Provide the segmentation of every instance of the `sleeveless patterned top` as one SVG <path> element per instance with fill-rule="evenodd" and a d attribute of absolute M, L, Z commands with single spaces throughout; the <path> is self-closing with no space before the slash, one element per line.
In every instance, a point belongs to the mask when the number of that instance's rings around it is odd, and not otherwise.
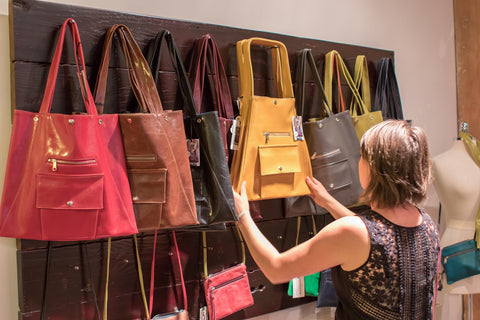
<path fill-rule="evenodd" d="M 432 306 L 440 245 L 438 231 L 436 225 L 427 213 L 420 210 L 424 221 L 417 227 L 404 227 L 396 225 L 372 210 L 368 210 L 365 214 L 358 214 L 367 227 L 371 243 L 370 253 L 367 262 L 360 267 L 351 271 L 345 271 L 339 266 L 332 268 L 332 277 L 339 300 L 336 312 L 336 319 L 380 319 L 384 320 L 395 319 L 432 319 Z"/>

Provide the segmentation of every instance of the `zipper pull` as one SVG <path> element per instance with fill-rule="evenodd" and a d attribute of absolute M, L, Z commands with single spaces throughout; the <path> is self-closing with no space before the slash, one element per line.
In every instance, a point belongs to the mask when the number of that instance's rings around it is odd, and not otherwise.
<path fill-rule="evenodd" d="M 269 137 L 270 133 L 268 132 L 264 132 L 263 135 L 265 136 L 266 140 L 267 143 L 269 141 Z"/>
<path fill-rule="evenodd" d="M 50 159 L 52 163 L 52 171 L 55 171 L 53 172 L 57 171 L 58 167 L 57 169 L 57 160 L 55 159 Z"/>

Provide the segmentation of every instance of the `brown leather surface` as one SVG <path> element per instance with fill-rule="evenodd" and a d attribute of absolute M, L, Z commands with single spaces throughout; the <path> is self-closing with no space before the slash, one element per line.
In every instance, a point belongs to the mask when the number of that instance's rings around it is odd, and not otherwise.
<path fill-rule="evenodd" d="M 107 76 L 113 37 L 116 33 L 129 68 L 130 83 L 137 99 L 138 104 L 143 112 L 137 113 L 119 114 L 119 120 L 126 157 L 127 169 L 129 173 L 135 215 L 139 231 L 147 231 L 156 229 L 178 227 L 198 224 L 194 202 L 193 187 L 189 164 L 185 133 L 183 125 L 183 115 L 181 111 L 163 110 L 153 78 L 148 65 L 141 51 L 127 27 L 123 25 L 113 25 L 106 33 L 102 57 L 95 90 L 95 102 L 100 113 L 104 104 Z M 165 193 L 163 201 L 153 200 L 144 200 L 151 191 L 152 186 Z M 158 180 L 158 176 L 153 174 L 152 170 L 161 170 L 166 171 L 166 177 L 162 180 Z M 134 183 L 142 178 L 142 183 Z M 134 191 L 133 186 L 138 188 Z"/>

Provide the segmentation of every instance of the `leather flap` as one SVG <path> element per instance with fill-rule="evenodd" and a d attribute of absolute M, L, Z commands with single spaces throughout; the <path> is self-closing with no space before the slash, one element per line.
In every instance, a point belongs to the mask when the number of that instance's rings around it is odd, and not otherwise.
<path fill-rule="evenodd" d="M 128 169 L 128 175 L 133 203 L 165 203 L 166 199 L 166 183 L 167 169 L 163 168 L 159 169 Z"/>
<path fill-rule="evenodd" d="M 103 199 L 104 178 L 103 174 L 74 175 L 54 174 L 38 174 L 36 181 L 36 207 L 44 209 L 69 209 L 73 210 L 78 209 L 100 209 L 104 208 Z"/>
<path fill-rule="evenodd" d="M 258 147 L 259 148 L 260 168 L 262 176 L 267 175 L 301 172 L 299 154 L 299 150 L 297 145 L 263 145 Z"/>

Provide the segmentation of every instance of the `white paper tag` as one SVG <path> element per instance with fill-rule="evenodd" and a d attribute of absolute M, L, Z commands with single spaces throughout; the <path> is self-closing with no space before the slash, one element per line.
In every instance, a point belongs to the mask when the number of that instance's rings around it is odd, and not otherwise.
<path fill-rule="evenodd" d="M 304 278 L 303 276 L 301 277 L 297 277 L 292 279 L 292 297 L 295 298 L 300 298 L 305 296 L 305 289 L 304 282 Z"/>
<path fill-rule="evenodd" d="M 190 164 L 192 166 L 200 166 L 200 146 L 199 139 L 187 139 L 187 147 Z"/>
<path fill-rule="evenodd" d="M 231 131 L 231 138 L 230 149 L 233 150 L 238 150 L 238 146 L 240 137 L 241 124 L 241 120 L 240 116 L 237 116 L 235 120 L 234 118 L 232 125 L 230 129 Z"/>
<path fill-rule="evenodd" d="M 208 311 L 206 306 L 205 306 L 201 308 L 200 307 L 199 314 L 199 320 L 208 320 Z"/>
<path fill-rule="evenodd" d="M 304 140 L 303 128 L 302 123 L 302 116 L 293 116 L 292 119 L 292 126 L 294 137 L 294 141 L 303 140 Z"/>

